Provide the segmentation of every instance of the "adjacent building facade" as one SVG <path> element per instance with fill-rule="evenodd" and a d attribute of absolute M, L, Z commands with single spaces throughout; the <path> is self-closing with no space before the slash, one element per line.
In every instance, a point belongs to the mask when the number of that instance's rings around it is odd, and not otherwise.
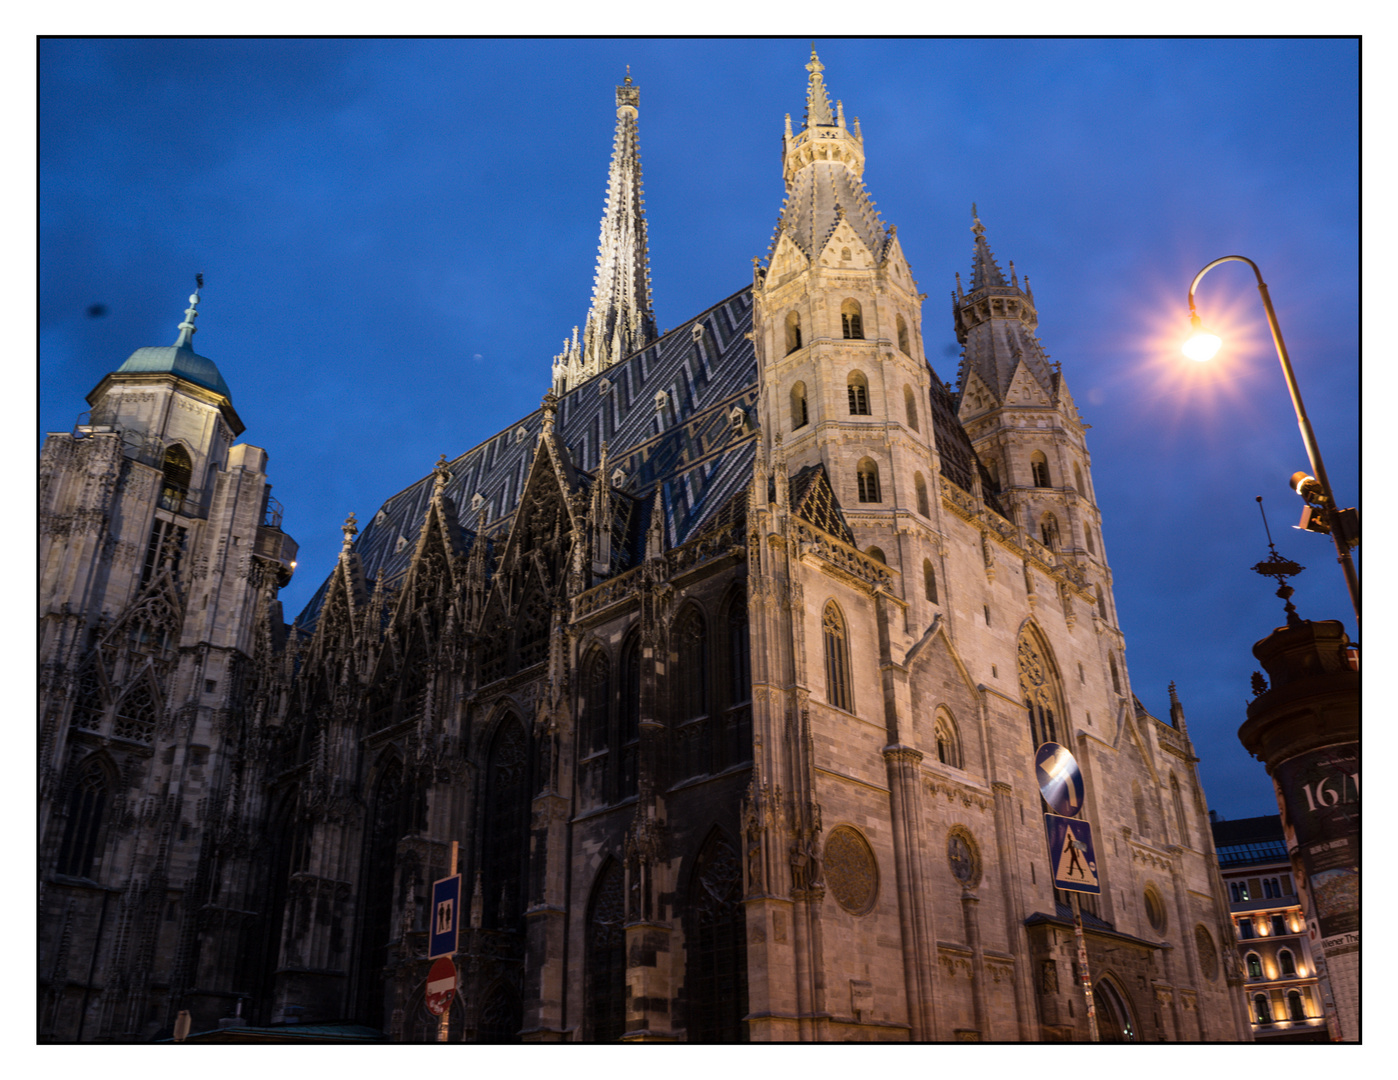
<path fill-rule="evenodd" d="M 767 260 L 739 290 L 660 337 L 651 316 L 638 152 L 639 88 L 617 87 L 617 128 L 592 311 L 555 363 L 542 406 L 387 500 L 367 522 L 347 521 L 339 561 L 306 610 L 288 627 L 274 598 L 295 553 L 268 504 L 265 453 L 229 442 L 241 431 L 226 385 L 182 352 L 128 362 L 93 391 L 93 425 L 50 437 L 43 456 L 41 1031 L 51 1040 L 151 1038 L 187 1008 L 198 1032 L 237 1010 L 254 1024 L 358 1020 L 403 1041 L 436 1039 L 437 1019 L 424 1008 L 428 895 L 457 842 L 470 905 L 456 962 L 462 980 L 448 1029 L 452 1041 L 1086 1040 L 1067 895 L 1054 888 L 1033 761 L 1041 742 L 1069 745 L 1083 767 L 1102 895 L 1086 902 L 1086 942 L 1103 1039 L 1240 1041 L 1250 1037 L 1196 759 L 1173 685 L 1168 721 L 1150 715 L 1132 693 L 1082 421 L 1061 369 L 1043 353 L 1029 281 L 1001 270 L 975 217 L 969 282 L 952 293 L 951 319 L 964 348 L 956 387 L 941 383 L 922 353 L 922 302 L 894 228 L 880 220 L 862 180 L 865 138 L 830 99 L 813 53 L 803 123 L 784 132 L 785 199 Z"/>
<path fill-rule="evenodd" d="M 1253 1035 L 1257 1041 L 1296 1042 L 1323 1042 L 1331 1040 L 1322 1002 L 1323 991 L 1309 940 L 1302 904 L 1293 880 L 1291 864 L 1279 814 L 1231 821 L 1213 821 L 1212 830 L 1224 885 L 1227 890 L 1236 933 L 1236 959 L 1230 958 L 1242 973 Z"/>

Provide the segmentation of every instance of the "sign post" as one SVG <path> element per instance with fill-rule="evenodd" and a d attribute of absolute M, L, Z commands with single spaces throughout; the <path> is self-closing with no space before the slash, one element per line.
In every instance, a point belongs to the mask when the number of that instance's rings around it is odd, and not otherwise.
<path fill-rule="evenodd" d="M 1081 772 L 1071 752 L 1060 744 L 1047 742 L 1039 747 L 1035 759 L 1036 774 L 1044 801 L 1055 812 L 1044 815 L 1053 886 L 1070 894 L 1073 917 L 1078 971 L 1085 999 L 1090 1041 L 1100 1042 L 1078 893 L 1101 894 L 1090 822 L 1079 819 L 1084 803 L 1084 786 Z"/>
<path fill-rule="evenodd" d="M 425 993 L 425 1002 L 429 1011 L 439 1015 L 438 1042 L 448 1042 L 450 1005 L 457 986 L 457 974 L 451 957 L 457 950 L 459 941 L 461 878 L 458 872 L 458 843 L 451 842 L 450 875 L 433 883 L 431 918 L 432 922 L 429 933 L 429 959 L 436 960 L 429 972 Z"/>

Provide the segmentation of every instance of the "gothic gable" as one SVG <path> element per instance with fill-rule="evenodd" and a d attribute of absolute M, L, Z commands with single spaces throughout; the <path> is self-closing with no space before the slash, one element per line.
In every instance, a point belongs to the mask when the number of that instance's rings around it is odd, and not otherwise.
<path fill-rule="evenodd" d="M 1052 403 L 1046 390 L 1030 371 L 1027 363 L 1022 358 L 1016 366 L 1005 395 L 1004 404 L 1008 406 L 1023 406 L 1050 407 Z"/>
<path fill-rule="evenodd" d="M 831 486 L 823 464 L 818 462 L 802 469 L 790 479 L 790 499 L 793 512 L 819 528 L 854 548 L 858 546 Z"/>
<path fill-rule="evenodd" d="M 817 261 L 824 267 L 868 269 L 873 268 L 878 260 L 841 213 Z"/>
<path fill-rule="evenodd" d="M 984 381 L 975 369 L 969 369 L 965 373 L 958 416 L 963 421 L 970 420 L 997 407 L 999 403 L 994 392 Z"/>

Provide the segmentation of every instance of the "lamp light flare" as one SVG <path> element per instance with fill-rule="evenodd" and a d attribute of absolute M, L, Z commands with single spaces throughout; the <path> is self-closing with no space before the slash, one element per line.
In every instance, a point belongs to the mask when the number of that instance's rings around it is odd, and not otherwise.
<path fill-rule="evenodd" d="M 1184 344 L 1182 350 L 1187 357 L 1198 362 L 1205 362 L 1213 358 L 1221 346 L 1221 339 L 1216 335 L 1201 329 L 1193 334 Z"/>

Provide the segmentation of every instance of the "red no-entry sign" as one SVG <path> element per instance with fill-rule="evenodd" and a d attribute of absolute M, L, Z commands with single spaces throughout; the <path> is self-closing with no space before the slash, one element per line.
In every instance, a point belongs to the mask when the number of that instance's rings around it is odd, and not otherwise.
<path fill-rule="evenodd" d="M 447 1010 L 454 996 L 457 985 L 457 972 L 450 957 L 442 957 L 434 962 L 428 974 L 425 991 L 425 1003 L 428 1010 L 435 1015 L 441 1015 Z"/>

